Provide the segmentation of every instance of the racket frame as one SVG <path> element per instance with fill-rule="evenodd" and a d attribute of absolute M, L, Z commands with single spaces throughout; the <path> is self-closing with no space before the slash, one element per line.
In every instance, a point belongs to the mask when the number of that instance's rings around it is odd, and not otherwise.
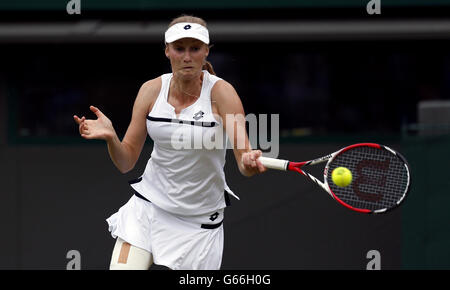
<path fill-rule="evenodd" d="M 260 157 L 259 159 L 265 167 L 273 169 L 298 172 L 307 177 L 323 189 L 335 200 L 340 204 L 349 209 L 357 212 L 369 214 L 370 213 L 383 213 L 396 207 L 404 200 L 409 191 L 411 182 L 409 166 L 405 158 L 400 154 L 394 150 L 386 146 L 374 143 L 358 143 L 343 148 L 335 152 L 322 157 L 307 161 L 299 162 L 294 162 L 286 160 L 264 157 Z M 375 210 L 362 209 L 354 207 L 344 202 L 336 196 L 329 186 L 327 179 L 329 166 L 336 157 L 346 151 L 359 147 L 365 147 L 363 146 L 375 148 L 381 150 L 387 150 L 399 157 L 404 162 L 408 178 L 407 187 L 401 199 L 397 201 L 396 205 L 390 208 L 386 208 Z M 322 181 L 300 168 L 319 164 L 325 162 L 327 162 L 324 169 L 324 181 Z"/>

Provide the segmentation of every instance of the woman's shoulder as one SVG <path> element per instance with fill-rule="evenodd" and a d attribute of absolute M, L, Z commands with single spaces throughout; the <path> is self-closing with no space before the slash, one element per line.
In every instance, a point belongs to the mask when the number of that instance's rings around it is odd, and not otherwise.
<path fill-rule="evenodd" d="M 212 93 L 218 93 L 230 91 L 230 90 L 234 90 L 234 87 L 227 81 L 221 78 L 217 78 L 214 84 L 212 89 Z"/>
<path fill-rule="evenodd" d="M 162 77 L 164 76 L 158 76 L 158 77 L 146 81 L 142 84 L 140 89 L 145 95 L 150 96 L 156 97 L 159 93 L 161 89 L 162 85 Z"/>
<path fill-rule="evenodd" d="M 227 81 L 223 79 L 219 79 L 221 80 L 216 81 L 211 91 L 211 100 L 216 103 L 220 106 L 226 104 L 233 103 L 237 103 L 239 102 L 235 102 L 239 99 L 239 97 L 235 89 L 232 84 Z"/>
<path fill-rule="evenodd" d="M 155 78 L 148 80 L 143 83 L 141 87 L 148 90 L 153 89 L 157 89 L 161 87 L 162 83 L 162 79 L 164 75 L 162 75 Z"/>
<path fill-rule="evenodd" d="M 162 78 L 161 80 L 162 75 L 153 79 L 148 80 L 143 83 L 140 88 L 139 91 L 137 98 L 140 102 L 143 105 L 150 108 L 156 100 L 158 96 L 161 89 L 162 83 Z"/>

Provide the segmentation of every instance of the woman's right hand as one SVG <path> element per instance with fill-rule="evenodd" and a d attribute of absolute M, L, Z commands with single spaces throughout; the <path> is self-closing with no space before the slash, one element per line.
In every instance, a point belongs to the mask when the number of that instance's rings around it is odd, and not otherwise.
<path fill-rule="evenodd" d="M 113 138 L 116 134 L 111 121 L 97 108 L 93 106 L 90 106 L 90 110 L 97 116 L 97 120 L 91 120 L 87 119 L 83 116 L 81 119 L 76 115 L 74 115 L 74 119 L 79 126 L 79 132 L 82 137 L 86 139 L 99 139 L 107 141 Z"/>

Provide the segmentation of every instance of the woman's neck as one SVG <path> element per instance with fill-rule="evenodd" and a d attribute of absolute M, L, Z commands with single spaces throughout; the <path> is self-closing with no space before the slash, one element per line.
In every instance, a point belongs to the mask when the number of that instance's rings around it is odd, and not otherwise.
<path fill-rule="evenodd" d="M 195 99 L 199 98 L 201 92 L 203 77 L 203 73 L 199 76 L 201 77 L 188 80 L 179 79 L 175 74 L 173 78 L 172 88 L 173 96 L 177 98 L 180 102 L 188 102 L 195 98 Z"/>

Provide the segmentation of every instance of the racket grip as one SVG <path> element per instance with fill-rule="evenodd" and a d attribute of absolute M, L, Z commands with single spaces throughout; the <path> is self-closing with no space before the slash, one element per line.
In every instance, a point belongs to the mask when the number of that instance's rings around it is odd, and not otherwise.
<path fill-rule="evenodd" d="M 287 160 L 278 159 L 266 157 L 259 157 L 259 159 L 264 166 L 271 169 L 282 170 L 286 172 L 289 161 Z"/>

